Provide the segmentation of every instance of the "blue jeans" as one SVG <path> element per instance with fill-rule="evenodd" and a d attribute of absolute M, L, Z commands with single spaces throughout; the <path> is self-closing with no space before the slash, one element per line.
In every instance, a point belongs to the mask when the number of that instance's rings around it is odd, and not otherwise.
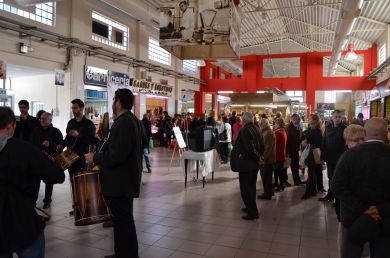
<path fill-rule="evenodd" d="M 45 254 L 45 239 L 43 231 L 32 244 L 28 247 L 23 250 L 18 251 L 14 252 L 18 255 L 19 258 L 44 258 Z M 13 258 L 12 253 L 8 253 L 6 254 L 0 254 L 0 258 Z"/>
<path fill-rule="evenodd" d="M 146 166 L 149 172 L 151 169 L 151 163 L 149 150 L 148 148 L 144 148 L 143 153 L 143 155 L 145 159 Z"/>

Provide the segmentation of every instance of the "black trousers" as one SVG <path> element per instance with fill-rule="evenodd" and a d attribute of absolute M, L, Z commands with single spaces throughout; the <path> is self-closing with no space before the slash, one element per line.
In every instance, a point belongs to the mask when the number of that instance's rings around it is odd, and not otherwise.
<path fill-rule="evenodd" d="M 323 169 L 322 165 L 316 165 L 316 171 L 315 169 L 317 180 L 316 178 L 317 182 L 317 190 L 320 191 L 324 191 L 323 178 Z"/>
<path fill-rule="evenodd" d="M 299 153 L 297 152 L 290 154 L 291 161 L 291 165 L 290 165 L 292 173 L 293 179 L 295 185 L 301 184 L 301 180 L 299 176 Z"/>
<path fill-rule="evenodd" d="M 239 172 L 239 180 L 241 196 L 247 210 L 248 215 L 251 216 L 258 216 L 258 211 L 256 203 L 256 186 L 258 169 L 256 171 L 244 173 L 245 172 Z"/>
<path fill-rule="evenodd" d="M 334 199 L 334 195 L 331 190 L 330 187 L 334 173 L 334 172 L 336 165 L 337 164 L 327 163 L 327 173 L 329 181 L 328 180 L 329 187 L 327 195 L 329 198 Z"/>
<path fill-rule="evenodd" d="M 43 202 L 46 204 L 50 204 L 52 201 L 53 185 L 54 184 L 45 184 L 45 196 Z"/>
<path fill-rule="evenodd" d="M 317 181 L 319 176 L 318 176 L 320 173 L 322 178 L 322 165 L 319 165 L 313 164 L 308 166 L 308 179 L 307 179 L 305 195 L 309 195 L 316 194 L 318 190 L 322 190 L 320 189 L 318 189 L 318 183 Z"/>
<path fill-rule="evenodd" d="M 115 254 L 117 258 L 138 258 L 138 244 L 136 231 L 133 214 L 133 197 L 106 197 L 108 204 L 113 216 L 114 245 Z"/>
<path fill-rule="evenodd" d="M 268 197 L 271 197 L 274 193 L 272 181 L 273 169 L 274 165 L 272 164 L 265 164 L 260 167 L 260 173 L 263 185 L 264 195 Z"/>
<path fill-rule="evenodd" d="M 228 160 L 228 147 L 229 143 L 227 142 L 219 142 L 218 146 L 218 150 L 220 155 L 220 157 L 223 162 L 227 162 Z"/>

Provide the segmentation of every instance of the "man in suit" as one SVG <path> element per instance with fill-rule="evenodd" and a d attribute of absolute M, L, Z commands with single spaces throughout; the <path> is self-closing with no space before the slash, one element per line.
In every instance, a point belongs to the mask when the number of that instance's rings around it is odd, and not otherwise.
<path fill-rule="evenodd" d="M 289 158 L 291 158 L 291 168 L 294 184 L 294 185 L 298 185 L 302 184 L 301 180 L 299 176 L 299 152 L 301 143 L 303 136 L 302 129 L 301 131 L 300 124 L 300 118 L 298 114 L 294 114 L 291 116 L 291 120 L 290 124 L 286 127 L 287 136 L 286 153 Z"/>
<path fill-rule="evenodd" d="M 387 139 L 387 126 L 383 119 L 379 118 L 372 118 L 365 123 L 366 137 L 366 142 L 345 152 L 341 157 L 337 164 L 331 186 L 331 189 L 340 201 L 341 222 L 343 227 L 342 236 L 341 258 L 360 258 L 362 253 L 364 243 L 358 243 L 352 240 L 348 234 L 355 222 L 359 223 L 363 215 L 367 216 L 380 226 L 380 230 L 375 236 L 370 238 L 370 247 L 371 257 L 380 258 L 390 257 L 390 229 L 389 225 L 390 221 L 390 194 L 389 190 L 390 178 L 389 168 L 390 152 L 390 147 L 383 142 Z"/>
<path fill-rule="evenodd" d="M 133 214 L 133 198 L 139 196 L 140 185 L 142 170 L 142 162 L 143 146 L 146 136 L 141 123 L 131 111 L 134 104 L 134 95 L 129 89 L 118 89 L 115 93 L 113 105 L 113 112 L 116 117 L 111 129 L 110 134 L 105 144 L 102 148 L 102 152 L 94 154 L 90 153 L 85 155 L 85 159 L 87 163 L 94 163 L 101 166 L 102 170 L 102 190 L 113 216 L 113 223 L 115 250 L 115 254 L 105 258 L 138 258 L 138 244 L 136 231 Z"/>
<path fill-rule="evenodd" d="M 321 158 L 326 162 L 327 166 L 327 171 L 329 182 L 329 186 L 331 183 L 336 165 L 339 159 L 344 152 L 347 148 L 345 142 L 344 136 L 344 132 L 346 125 L 342 121 L 342 115 L 339 110 L 335 110 L 332 115 L 332 121 L 327 125 L 322 139 L 321 154 Z M 334 202 L 334 196 L 330 188 L 327 194 L 323 197 L 318 200 L 323 201 L 327 201 Z"/>

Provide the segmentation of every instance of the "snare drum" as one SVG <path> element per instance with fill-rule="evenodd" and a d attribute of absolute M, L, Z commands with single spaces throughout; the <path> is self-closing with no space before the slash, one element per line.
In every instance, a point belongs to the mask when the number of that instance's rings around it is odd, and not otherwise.
<path fill-rule="evenodd" d="M 55 163 L 64 171 L 67 169 L 74 163 L 79 159 L 79 157 L 76 153 L 69 149 L 66 149 L 66 150 L 58 154 L 55 158 Z"/>
<path fill-rule="evenodd" d="M 77 173 L 75 173 L 72 177 L 74 208 L 75 226 L 81 226 L 95 224 L 104 222 L 112 219 L 111 214 L 102 193 L 101 186 L 101 176 L 99 170 L 94 170 L 90 171 L 84 171 Z"/>

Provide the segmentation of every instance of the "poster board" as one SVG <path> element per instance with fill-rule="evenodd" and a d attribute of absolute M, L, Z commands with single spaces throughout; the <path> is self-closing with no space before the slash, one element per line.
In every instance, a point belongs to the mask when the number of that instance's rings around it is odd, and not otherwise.
<path fill-rule="evenodd" d="M 179 127 L 173 127 L 173 131 L 179 147 L 180 148 L 182 149 L 187 147 L 185 142 L 183 136 Z"/>

